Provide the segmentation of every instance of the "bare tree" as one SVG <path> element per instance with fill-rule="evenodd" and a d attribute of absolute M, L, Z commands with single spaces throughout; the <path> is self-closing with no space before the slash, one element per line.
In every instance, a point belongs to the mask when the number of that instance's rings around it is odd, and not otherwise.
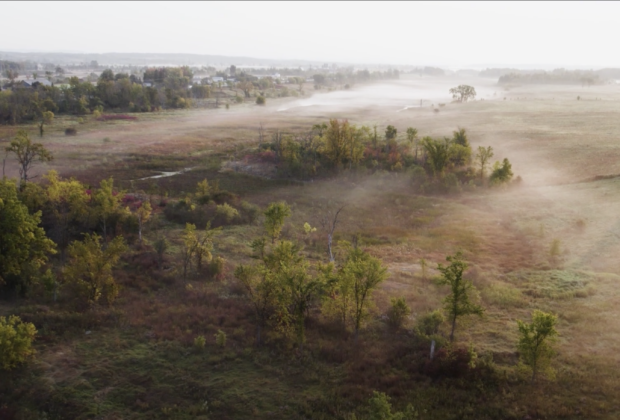
<path fill-rule="evenodd" d="M 330 262 L 334 262 L 335 260 L 333 253 L 333 236 L 335 231 L 338 224 L 338 217 L 341 211 L 344 209 L 345 205 L 344 205 L 333 211 L 328 205 L 319 217 L 319 222 L 323 229 L 323 230 L 327 232 L 328 244 L 328 251 Z"/>

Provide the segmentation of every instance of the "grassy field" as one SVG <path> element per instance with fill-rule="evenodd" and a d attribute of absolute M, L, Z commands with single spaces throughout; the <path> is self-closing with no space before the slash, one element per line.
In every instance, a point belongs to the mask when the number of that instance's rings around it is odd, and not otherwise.
<path fill-rule="evenodd" d="M 0 302 L 0 313 L 17 313 L 36 324 L 40 332 L 36 361 L 1 380 L 7 418 L 17 406 L 22 419 L 154 419 L 344 418 L 359 408 L 375 389 L 388 392 L 399 409 L 412 402 L 424 419 L 615 419 L 620 417 L 620 381 L 617 374 L 620 342 L 620 263 L 617 256 L 620 251 L 620 170 L 619 125 L 620 86 L 612 85 L 585 87 L 572 86 L 500 87 L 483 78 L 468 81 L 483 93 L 481 102 L 449 104 L 434 113 L 430 106 L 402 110 L 402 100 L 376 105 L 363 89 L 345 105 L 329 104 L 329 93 L 323 105 L 295 106 L 295 99 L 271 100 L 265 108 L 246 104 L 229 109 L 180 111 L 138 115 L 138 121 L 103 123 L 90 118 L 58 117 L 41 141 L 55 154 L 53 163 L 36 168 L 38 175 L 52 168 L 92 185 L 110 176 L 130 191 L 145 190 L 154 184 L 174 198 L 193 190 L 200 179 L 219 180 L 220 186 L 259 206 L 285 199 L 294 210 L 284 236 L 305 242 L 305 253 L 312 261 L 326 261 L 326 238 L 321 229 L 309 239 L 301 234 L 304 221 L 317 226 L 322 204 L 347 204 L 335 239 L 350 239 L 357 233 L 363 246 L 388 265 L 390 276 L 376 297 L 375 314 L 358 343 L 340 337 L 334 326 L 318 318 L 310 320 L 307 353 L 297 354 L 278 341 L 263 349 L 255 349 L 248 310 L 230 273 L 237 263 L 249 261 L 249 242 L 261 233 L 260 225 L 226 227 L 214 251 L 226 259 L 227 277 L 220 282 L 184 281 L 174 273 L 175 256 L 168 255 L 172 269 L 163 274 L 153 269 L 153 254 L 137 251 L 126 257 L 118 278 L 124 290 L 114 310 L 80 316 L 66 312 L 51 302 Z M 421 196 L 413 193 L 409 178 L 403 174 L 384 174 L 367 177 L 346 174 L 335 179 L 306 182 L 266 179 L 221 168 L 223 163 L 239 159 L 257 144 L 259 124 L 268 132 L 305 130 L 332 117 L 345 118 L 356 124 L 396 125 L 400 133 L 413 126 L 423 135 L 443 136 L 465 126 L 473 147 L 492 145 L 497 161 L 508 156 L 522 184 L 504 189 L 481 189 L 452 196 Z M 389 334 L 382 319 L 392 296 L 404 296 L 412 309 L 411 326 L 419 315 L 439 307 L 447 291 L 430 282 L 435 266 L 455 251 L 462 250 L 471 267 L 468 273 L 479 291 L 486 317 L 461 325 L 456 336 L 460 344 L 473 345 L 481 358 L 492 356 L 498 378 L 492 385 L 475 380 L 430 382 L 428 377 L 410 368 L 418 352 L 408 333 Z M 515 379 L 517 319 L 527 320 L 533 308 L 559 314 L 557 378 L 534 385 Z M 380 85 L 388 99 L 392 92 L 410 91 L 412 104 L 422 95 L 416 86 L 434 79 L 408 79 Z M 159 225 L 174 242 L 183 226 L 162 221 Z M 226 348 L 218 348 L 211 337 L 220 328 L 230 337 Z M 4 147 L 17 128 L 0 126 L 0 146 Z M 161 172 L 192 169 L 168 178 L 138 180 Z M 208 344 L 201 352 L 192 346 L 195 335 L 207 336 Z M 6 176 L 16 176 L 15 163 L 7 158 Z M 551 258 L 551 243 L 560 240 L 560 256 Z M 75 125 L 79 135 L 66 138 L 64 128 Z M 423 277 L 419 259 L 429 261 L 429 275 Z M 154 222 L 146 238 L 154 238 Z M 25 127 L 35 136 L 37 127 Z"/>

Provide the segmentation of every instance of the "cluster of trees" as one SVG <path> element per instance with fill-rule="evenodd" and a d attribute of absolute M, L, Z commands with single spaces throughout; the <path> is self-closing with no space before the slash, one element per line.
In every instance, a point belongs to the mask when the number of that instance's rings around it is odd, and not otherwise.
<path fill-rule="evenodd" d="M 46 86 L 36 83 L 34 88 L 16 88 L 0 92 L 0 123 L 18 124 L 26 121 L 41 120 L 46 112 L 82 115 L 109 110 L 128 110 L 134 112 L 147 112 L 165 108 L 190 108 L 193 98 L 207 98 L 212 94 L 208 85 L 197 85 L 196 89 L 190 87 L 193 72 L 187 67 L 175 68 L 148 69 L 145 73 L 145 81 L 152 80 L 149 85 L 145 85 L 138 77 L 124 73 L 115 74 L 109 69 L 102 72 L 96 84 L 81 81 L 76 77 L 71 77 L 66 85 L 58 86 Z"/>
<path fill-rule="evenodd" d="M 475 154 L 470 146 L 467 131 L 463 128 L 454 131 L 452 137 L 436 138 L 427 136 L 420 138 L 417 129 L 410 126 L 402 137 L 394 126 L 387 126 L 383 134 L 378 133 L 377 127 L 356 126 L 345 120 L 332 119 L 327 123 L 314 125 L 309 131 L 293 134 L 273 133 L 271 142 L 261 144 L 254 158 L 275 163 L 281 176 L 306 178 L 341 170 L 394 171 L 407 171 L 411 173 L 417 187 L 426 192 L 458 190 L 464 185 L 499 184 L 510 181 L 513 176 L 511 165 L 507 158 L 494 164 L 490 175 L 487 179 L 487 171 L 494 153 L 492 148 L 480 146 Z"/>
<path fill-rule="evenodd" d="M 381 261 L 359 248 L 346 243 L 342 252 L 343 258 L 338 267 L 333 260 L 326 264 L 311 265 L 303 255 L 299 245 L 291 241 L 281 239 L 281 233 L 286 219 L 291 213 L 289 206 L 285 202 L 271 203 L 264 213 L 265 219 L 265 232 L 268 238 L 262 237 L 255 240 L 251 244 L 257 263 L 250 265 L 239 265 L 235 271 L 235 276 L 242 284 L 253 307 L 257 345 L 262 344 L 262 331 L 269 326 L 276 332 L 292 337 L 295 343 L 301 348 L 306 339 L 305 328 L 306 320 L 313 308 L 321 308 L 323 314 L 337 321 L 344 331 L 351 330 L 357 336 L 370 312 L 373 292 L 387 276 L 387 272 Z"/>

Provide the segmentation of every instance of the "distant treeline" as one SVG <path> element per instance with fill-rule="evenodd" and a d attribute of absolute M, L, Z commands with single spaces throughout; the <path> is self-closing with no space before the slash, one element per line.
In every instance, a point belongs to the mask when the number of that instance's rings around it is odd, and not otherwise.
<path fill-rule="evenodd" d="M 620 79 L 620 68 L 606 68 L 598 70 L 576 70 L 556 69 L 552 71 L 536 70 L 500 69 L 488 69 L 480 73 L 481 76 L 488 77 L 499 77 L 498 84 L 576 84 L 586 86 L 601 84 L 609 80 Z"/>
<path fill-rule="evenodd" d="M 498 81 L 499 84 L 576 84 L 584 86 L 594 85 L 603 83 L 602 79 L 595 71 L 588 71 L 557 69 L 550 72 L 526 73 L 512 73 L 501 76 Z"/>
<path fill-rule="evenodd" d="M 42 83 L 33 83 L 33 87 L 20 87 L 18 81 L 11 81 L 12 89 L 0 92 L 0 123 L 18 124 L 22 122 L 40 119 L 44 112 L 60 113 L 82 115 L 109 110 L 127 110 L 133 112 L 149 112 L 164 108 L 186 108 L 190 106 L 192 98 L 205 98 L 210 96 L 210 88 L 206 85 L 200 85 L 190 89 L 192 73 L 188 67 L 149 69 L 144 74 L 145 80 L 152 80 L 147 84 L 134 75 L 123 73 L 114 74 L 111 69 L 103 71 L 96 84 L 73 77 L 69 78 L 68 83 L 60 86 L 47 86 Z"/>

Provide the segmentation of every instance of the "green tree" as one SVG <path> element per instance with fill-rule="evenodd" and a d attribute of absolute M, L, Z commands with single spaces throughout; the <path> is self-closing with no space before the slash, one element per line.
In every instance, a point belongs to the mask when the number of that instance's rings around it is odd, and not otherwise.
<path fill-rule="evenodd" d="M 394 126 L 390 125 L 389 124 L 386 128 L 385 133 L 385 138 L 388 143 L 392 141 L 395 141 L 397 136 L 397 130 Z"/>
<path fill-rule="evenodd" d="M 320 293 L 323 289 L 322 277 L 313 277 L 308 272 L 308 265 L 304 258 L 299 255 L 299 249 L 291 244 L 287 241 L 283 241 L 278 244 L 277 248 L 285 248 L 284 252 L 280 252 L 276 249 L 275 255 L 286 255 L 290 258 L 278 258 L 280 268 L 277 274 L 278 281 L 280 285 L 280 305 L 288 309 L 288 315 L 285 323 L 292 324 L 295 337 L 300 349 L 303 349 L 303 345 L 305 341 L 305 324 L 311 303 Z M 289 253 L 289 248 L 295 251 Z"/>
<path fill-rule="evenodd" d="M 508 182 L 512 179 L 513 176 L 512 167 L 508 159 L 504 158 L 503 162 L 500 164 L 497 160 L 495 163 L 490 178 L 490 182 L 493 184 L 500 184 Z"/>
<path fill-rule="evenodd" d="M 484 148 L 483 146 L 479 146 L 475 159 L 480 169 L 481 179 L 484 179 L 485 175 L 485 171 L 490 159 L 495 155 L 491 146 Z"/>
<path fill-rule="evenodd" d="M 370 301 L 373 292 L 377 287 L 381 283 L 387 278 L 387 270 L 382 264 L 380 260 L 357 248 L 354 248 L 350 250 L 345 263 L 342 269 L 341 276 L 350 276 L 352 285 L 351 289 L 353 308 L 353 320 L 355 337 L 357 338 L 363 322 L 368 316 Z"/>
<path fill-rule="evenodd" d="M 459 128 L 459 129 L 453 132 L 453 142 L 456 144 L 466 147 L 470 147 L 466 130 L 465 128 Z"/>
<path fill-rule="evenodd" d="M 241 282 L 252 305 L 254 313 L 254 318 L 256 325 L 256 346 L 262 345 L 262 331 L 266 326 L 269 319 L 276 305 L 276 301 L 278 288 L 278 283 L 273 273 L 263 265 L 259 266 L 248 266 L 240 265 L 235 269 L 234 276 Z"/>
<path fill-rule="evenodd" d="M 23 186 L 29 179 L 29 172 L 36 161 L 43 162 L 48 162 L 54 159 L 52 155 L 41 143 L 32 143 L 26 131 L 19 130 L 14 140 L 12 140 L 9 146 L 5 149 L 7 153 L 13 153 L 15 154 L 19 164 L 19 172 L 21 181 L 20 186 Z"/>
<path fill-rule="evenodd" d="M 52 124 L 54 117 L 54 116 L 53 112 L 49 111 L 43 111 L 41 114 L 41 118 L 39 124 L 40 137 L 43 137 L 44 131 L 44 125 L 48 124 L 46 125 Z"/>
<path fill-rule="evenodd" d="M 41 219 L 41 211 L 29 215 L 28 208 L 18 199 L 17 188 L 14 182 L 3 178 L 0 182 L 0 286 L 6 285 L 22 293 L 26 292 L 30 284 L 36 277 L 37 272 L 47 261 L 48 255 L 56 253 L 56 247 L 53 241 L 47 238 L 43 229 L 39 226 Z"/>
<path fill-rule="evenodd" d="M 78 300 L 83 304 L 91 307 L 97 304 L 102 297 L 108 304 L 112 304 L 118 294 L 118 287 L 113 276 L 112 270 L 118 263 L 121 256 L 127 249 L 123 237 L 119 236 L 115 238 L 104 248 L 100 242 L 101 237 L 96 234 L 84 234 L 84 241 L 75 241 L 70 244 L 68 250 L 70 261 L 63 271 L 65 282 Z"/>
<path fill-rule="evenodd" d="M 0 317 L 0 369 L 9 370 L 25 362 L 31 356 L 36 352 L 31 346 L 37 332 L 36 328 L 32 323 L 24 322 L 17 316 L 13 316 L 7 317 Z"/>
<path fill-rule="evenodd" d="M 542 373 L 548 376 L 553 376 L 553 371 L 549 364 L 555 354 L 553 345 L 558 334 L 555 327 L 557 323 L 557 316 L 537 310 L 532 312 L 532 322 L 528 324 L 519 320 L 517 321 L 519 332 L 519 340 L 517 345 L 521 366 L 527 370 L 531 371 L 531 381 L 534 382 L 538 373 Z"/>
<path fill-rule="evenodd" d="M 291 213 L 290 207 L 284 202 L 275 202 L 270 204 L 264 213 L 266 220 L 265 218 L 264 226 L 272 240 L 272 245 L 279 238 L 286 218 L 290 217 Z"/>
<path fill-rule="evenodd" d="M 407 138 L 409 145 L 410 151 L 415 145 L 415 158 L 417 162 L 418 156 L 418 130 L 415 128 L 409 127 L 406 132 Z"/>
<path fill-rule="evenodd" d="M 388 324 L 395 330 L 400 329 L 404 322 L 407 317 L 411 312 L 411 310 L 403 297 L 398 298 L 391 298 L 391 305 L 387 312 Z"/>
<path fill-rule="evenodd" d="M 102 223 L 104 243 L 107 243 L 107 233 L 110 222 L 117 222 L 129 212 L 122 204 L 122 200 L 125 194 L 125 191 L 115 191 L 113 178 L 111 177 L 107 180 L 102 180 L 100 183 L 100 187 L 95 193 L 93 197 L 93 203 L 95 206 L 95 213 L 97 217 Z"/>
<path fill-rule="evenodd" d="M 347 146 L 350 138 L 350 123 L 346 120 L 340 121 L 336 119 L 330 119 L 328 127 L 323 131 L 323 135 L 322 137 L 324 146 L 323 151 L 326 156 L 334 167 L 340 167 L 343 163 L 348 154 Z"/>
<path fill-rule="evenodd" d="M 373 396 L 368 400 L 369 405 L 368 408 L 369 420 L 413 420 L 418 418 L 418 412 L 413 406 L 409 404 L 404 412 L 392 412 L 392 407 L 390 402 L 390 397 L 384 393 L 375 391 L 373 391 Z"/>
<path fill-rule="evenodd" d="M 450 89 L 449 92 L 456 101 L 461 102 L 466 102 L 471 99 L 474 99 L 477 95 L 474 87 L 467 85 L 460 85 Z"/>
<path fill-rule="evenodd" d="M 138 222 L 138 228 L 139 240 L 141 246 L 143 242 L 142 232 L 144 224 L 150 219 L 152 212 L 152 208 L 150 202 L 146 201 L 141 203 L 141 205 L 137 208 L 135 212 Z"/>
<path fill-rule="evenodd" d="M 446 259 L 450 264 L 446 266 L 438 263 L 438 270 L 442 273 L 442 277 L 438 281 L 438 285 L 449 285 L 451 292 L 444 300 L 444 308 L 449 317 L 451 325 L 450 341 L 453 341 L 456 324 L 459 317 L 470 315 L 474 315 L 483 316 L 484 309 L 471 301 L 471 296 L 475 289 L 471 282 L 463 278 L 463 274 L 468 266 L 460 252 L 458 252 L 453 256 L 448 256 Z"/>
<path fill-rule="evenodd" d="M 423 148 L 429 161 L 431 167 L 433 171 L 434 176 L 438 177 L 442 174 L 448 165 L 450 156 L 450 143 L 444 140 L 437 140 L 430 137 L 425 137 L 422 141 Z"/>

